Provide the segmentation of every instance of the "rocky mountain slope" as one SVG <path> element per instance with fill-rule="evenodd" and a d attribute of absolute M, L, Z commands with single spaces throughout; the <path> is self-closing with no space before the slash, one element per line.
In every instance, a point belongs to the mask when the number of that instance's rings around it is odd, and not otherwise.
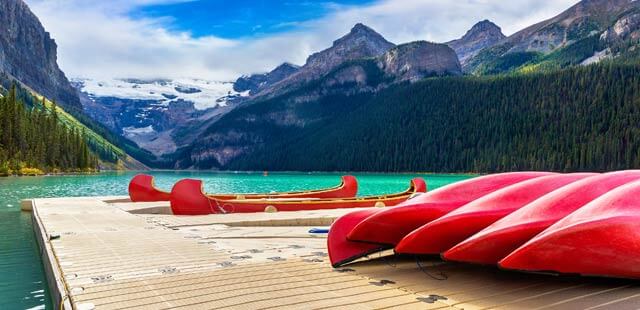
<path fill-rule="evenodd" d="M 291 90 L 311 81 L 316 80 L 324 76 L 340 65 L 348 61 L 380 56 L 396 45 L 388 41 L 381 35 L 369 27 L 359 23 L 354 26 L 348 34 L 333 42 L 333 45 L 329 48 L 313 54 L 309 56 L 305 64 L 296 72 L 271 86 L 256 93 L 254 97 L 271 97 L 285 93 Z"/>
<path fill-rule="evenodd" d="M 382 69 L 386 75 L 392 77 L 395 82 L 402 81 L 410 81 L 415 82 L 427 76 L 438 75 L 459 75 L 462 73 L 461 66 L 455 51 L 445 44 L 440 44 L 423 41 L 418 41 L 400 45 L 392 49 L 378 58 L 378 67 Z"/>
<path fill-rule="evenodd" d="M 57 45 L 48 32 L 46 32 L 39 20 L 22 0 L 1 0 L 0 5 L 0 71 L 24 84 L 38 93 L 55 100 L 62 106 L 70 110 L 81 110 L 80 102 L 75 90 L 57 64 Z"/>
<path fill-rule="evenodd" d="M 358 23 L 350 33 L 334 42 L 332 47 L 309 57 L 307 63 L 296 72 L 281 81 L 263 89 L 238 108 L 223 116 L 209 127 L 188 147 L 182 150 L 178 157 L 182 158 L 177 164 L 177 168 L 221 168 L 236 159 L 251 153 L 262 146 L 273 142 L 303 128 L 337 117 L 360 106 L 358 101 L 372 96 L 377 92 L 398 83 L 407 82 L 414 82 L 430 76 L 462 75 L 461 66 L 454 50 L 447 45 L 420 41 L 395 46 L 367 26 Z M 354 98 L 350 104 L 335 104 L 348 95 Z"/>
<path fill-rule="evenodd" d="M 608 36 L 603 33 L 615 33 L 617 28 L 619 32 L 632 33 L 637 27 L 637 14 L 640 9 L 640 2 L 633 0 L 583 0 L 557 16 L 526 28 L 508 37 L 492 47 L 486 48 L 465 62 L 464 71 L 477 74 L 493 74 L 525 67 L 530 70 L 533 65 L 543 64 L 547 68 L 562 68 L 567 66 L 579 64 L 593 56 L 603 59 L 609 53 L 611 48 L 618 47 L 621 40 L 607 41 Z"/>
<path fill-rule="evenodd" d="M 466 65 L 469 59 L 475 56 L 483 49 L 493 46 L 507 37 L 502 32 L 501 28 L 489 20 L 484 20 L 474 25 L 464 36 L 459 39 L 445 43 L 455 50 L 456 53 L 462 66 Z"/>
<path fill-rule="evenodd" d="M 137 79 L 109 80 L 76 79 L 73 84 L 78 88 L 83 106 L 87 114 L 117 134 L 136 142 L 139 146 L 159 156 L 175 152 L 179 148 L 189 144 L 206 124 L 215 120 L 220 115 L 229 111 L 242 95 L 233 90 L 233 83 L 187 79 L 173 80 L 141 80 Z"/>
<path fill-rule="evenodd" d="M 254 95 L 270 87 L 280 81 L 294 74 L 299 71 L 300 67 L 289 63 L 283 63 L 270 72 L 266 73 L 250 75 L 251 76 L 243 76 L 237 79 L 234 84 L 233 89 L 238 92 L 249 92 L 249 94 Z"/>
<path fill-rule="evenodd" d="M 55 42 L 26 4 L 21 0 L 1 0 L 0 5 L 0 89 L 8 90 L 15 82 L 22 93 L 21 98 L 26 107 L 33 107 L 42 104 L 44 98 L 48 108 L 53 109 L 53 99 L 57 104 L 58 118 L 61 123 L 70 128 L 84 133 L 85 140 L 92 152 L 96 154 L 101 160 L 100 164 L 103 168 L 114 169 L 142 169 L 147 167 L 136 160 L 144 158 L 150 154 L 140 150 L 136 144 L 122 137 L 115 135 L 108 129 L 86 115 L 80 102 L 79 95 L 57 64 L 57 46 Z M 32 137 L 27 137 L 27 143 L 34 143 Z M 136 155 L 135 159 L 130 155 Z"/>

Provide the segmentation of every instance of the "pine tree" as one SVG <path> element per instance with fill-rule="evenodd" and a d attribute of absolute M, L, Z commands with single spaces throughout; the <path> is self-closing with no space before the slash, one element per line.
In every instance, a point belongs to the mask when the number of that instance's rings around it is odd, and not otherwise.
<path fill-rule="evenodd" d="M 97 167 L 98 160 L 89 149 L 84 132 L 82 134 L 76 129 L 71 129 L 60 123 L 56 103 L 52 104 L 51 109 L 47 109 L 44 99 L 41 104 L 24 94 L 17 96 L 17 88 L 14 84 L 5 96 L 0 99 L 0 174 L 19 173 L 24 168 L 36 168 L 46 171 L 72 171 L 93 169 Z M 28 98 L 30 103 L 30 109 L 20 98 Z"/>

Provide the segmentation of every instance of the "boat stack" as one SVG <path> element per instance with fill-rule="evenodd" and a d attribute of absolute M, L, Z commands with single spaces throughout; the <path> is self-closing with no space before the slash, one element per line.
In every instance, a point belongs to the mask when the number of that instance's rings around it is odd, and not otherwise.
<path fill-rule="evenodd" d="M 563 174 L 546 172 L 518 172 L 488 175 L 452 184 L 418 196 L 390 208 L 373 208 L 357 211 L 341 217 L 332 225 L 328 238 L 328 249 L 332 266 L 339 267 L 365 258 L 370 254 L 392 249 L 397 254 L 422 255 L 440 255 L 444 260 L 485 265 L 496 265 L 502 269 L 533 272 L 640 279 L 640 171 L 622 171 L 602 174 L 592 173 Z"/>

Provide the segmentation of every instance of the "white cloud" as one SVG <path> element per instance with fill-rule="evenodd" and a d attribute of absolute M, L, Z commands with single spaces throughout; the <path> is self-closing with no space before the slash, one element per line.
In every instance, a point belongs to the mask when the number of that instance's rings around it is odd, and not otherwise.
<path fill-rule="evenodd" d="M 333 40 L 344 34 L 357 22 L 362 22 L 375 29 L 391 41 L 397 43 L 423 39 L 439 42 L 447 41 L 461 36 L 478 20 L 489 19 L 501 26 L 506 34 L 511 34 L 531 24 L 556 15 L 579 1 L 575 0 L 524 0 L 514 1 L 492 0 L 386 0 L 364 7 L 348 7 L 334 6 L 332 13 L 321 19 L 300 23 L 297 30 L 254 39 L 227 40 L 211 36 L 195 38 L 190 34 L 168 30 L 171 19 L 133 19 L 126 13 L 140 5 L 190 1 L 192 0 L 26 0 L 59 45 L 59 61 L 63 70 L 71 77 L 105 78 L 120 77 L 153 78 L 172 78 L 185 77 L 215 80 L 234 80 L 238 75 L 269 70 L 284 61 L 302 64 L 308 55 L 329 46 Z"/>

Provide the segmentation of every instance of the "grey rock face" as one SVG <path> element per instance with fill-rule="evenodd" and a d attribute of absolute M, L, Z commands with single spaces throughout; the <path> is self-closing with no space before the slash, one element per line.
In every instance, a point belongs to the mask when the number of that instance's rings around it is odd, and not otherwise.
<path fill-rule="evenodd" d="M 359 23 L 354 26 L 348 34 L 337 40 L 333 43 L 332 47 L 311 55 L 299 71 L 291 75 L 270 87 L 256 94 L 259 96 L 264 96 L 271 97 L 282 93 L 299 86 L 309 81 L 317 79 L 329 73 L 338 66 L 348 61 L 365 58 L 378 57 L 396 46 L 369 27 Z"/>
<path fill-rule="evenodd" d="M 445 43 L 455 50 L 462 65 L 465 65 L 469 59 L 476 55 L 483 49 L 492 46 L 505 39 L 506 37 L 502 32 L 500 27 L 488 20 L 484 20 L 474 25 L 462 38 Z"/>
<path fill-rule="evenodd" d="M 462 70 L 458 58 L 454 50 L 445 44 L 439 44 L 422 41 L 417 41 L 410 43 L 400 45 L 381 56 L 378 62 L 380 68 L 384 70 L 387 75 L 393 76 L 396 81 L 415 81 L 430 75 L 441 75 L 445 74 L 456 75 L 462 75 Z"/>
<path fill-rule="evenodd" d="M 308 59 L 302 70 L 316 76 L 328 73 L 329 70 L 346 61 L 356 59 L 379 56 L 395 46 L 393 43 L 389 42 L 383 37 L 372 29 L 360 23 L 355 25 L 347 35 L 335 41 L 332 47 L 323 51 L 313 54 Z"/>
<path fill-rule="evenodd" d="M 583 0 L 555 17 L 538 23 L 524 29 L 510 36 L 491 47 L 486 48 L 463 63 L 464 71 L 473 72 L 484 63 L 489 63 L 498 58 L 512 53 L 531 52 L 547 54 L 568 46 L 580 40 L 593 35 L 599 35 L 606 31 L 612 24 L 621 17 L 640 8 L 640 1 L 632 0 Z M 633 23 L 631 19 L 626 22 L 628 26 Z M 621 33 L 625 31 L 622 24 Z"/>
<path fill-rule="evenodd" d="M 634 7 L 640 7 L 640 3 L 634 0 L 583 0 L 559 15 L 548 20 L 539 23 L 518 32 L 508 38 L 506 42 L 513 45 L 508 52 L 519 52 L 523 51 L 548 53 L 572 43 L 593 33 L 603 32 L 618 15 Z"/>
<path fill-rule="evenodd" d="M 635 40 L 640 39 L 640 13 L 631 13 L 619 19 L 613 26 L 608 29 L 601 35 L 601 39 L 611 42 L 619 40 L 623 40 L 630 39 Z"/>
<path fill-rule="evenodd" d="M 51 99 L 55 99 L 65 108 L 81 109 L 80 100 L 75 90 L 57 64 L 57 46 L 55 42 L 45 30 L 36 16 L 32 13 L 27 5 L 21 0 L 1 0 L 0 5 L 0 70 L 16 79 L 37 92 Z"/>
<path fill-rule="evenodd" d="M 257 93 L 290 76 L 298 71 L 301 67 L 288 63 L 284 63 L 279 66 L 270 72 L 261 74 L 256 74 L 249 76 L 245 76 L 238 78 L 234 85 L 234 91 L 241 92 L 249 91 L 251 95 Z"/>

